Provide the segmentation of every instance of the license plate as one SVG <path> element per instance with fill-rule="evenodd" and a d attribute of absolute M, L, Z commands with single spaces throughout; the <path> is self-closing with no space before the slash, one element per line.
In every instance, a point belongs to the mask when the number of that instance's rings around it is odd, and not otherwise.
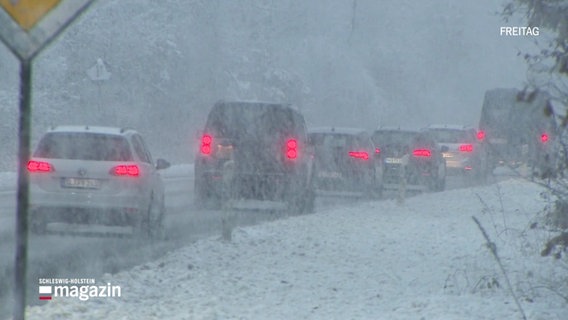
<path fill-rule="evenodd" d="M 321 178 L 341 178 L 341 174 L 340 172 L 322 171 L 318 173 L 318 177 Z"/>
<path fill-rule="evenodd" d="M 402 162 L 402 158 L 386 158 L 385 161 L 385 163 L 390 164 L 401 164 Z"/>
<path fill-rule="evenodd" d="M 63 187 L 72 188 L 97 189 L 101 188 L 100 187 L 100 180 L 94 179 L 72 178 L 67 178 L 63 180 Z"/>

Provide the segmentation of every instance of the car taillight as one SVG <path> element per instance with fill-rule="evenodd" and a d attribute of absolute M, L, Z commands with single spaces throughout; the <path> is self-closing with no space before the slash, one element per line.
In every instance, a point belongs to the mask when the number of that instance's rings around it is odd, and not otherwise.
<path fill-rule="evenodd" d="M 427 149 L 417 149 L 413 151 L 413 156 L 418 157 L 430 157 L 431 155 L 431 151 Z"/>
<path fill-rule="evenodd" d="M 49 172 L 54 171 L 53 167 L 50 163 L 41 161 L 30 160 L 29 162 L 28 160 L 27 168 L 29 172 Z"/>
<path fill-rule="evenodd" d="M 290 139 L 286 141 L 286 151 L 285 153 L 287 158 L 290 159 L 296 159 L 298 155 L 298 145 L 296 140 L 294 139 Z"/>
<path fill-rule="evenodd" d="M 369 159 L 369 155 L 367 152 L 363 151 L 350 151 L 349 154 L 350 157 L 358 159 L 367 160 Z"/>
<path fill-rule="evenodd" d="M 375 148 L 375 154 L 380 154 L 381 151 L 380 148 Z"/>
<path fill-rule="evenodd" d="M 113 167 L 111 170 L 111 174 L 112 174 L 116 176 L 132 176 L 136 177 L 140 175 L 140 171 L 138 166 L 136 165 L 120 165 Z"/>
<path fill-rule="evenodd" d="M 542 143 L 544 143 L 548 142 L 549 138 L 548 134 L 546 133 L 542 133 L 544 134 L 541 134 L 540 138 Z"/>
<path fill-rule="evenodd" d="M 212 149 L 212 145 L 213 139 L 211 135 L 205 134 L 204 136 L 203 134 L 201 141 L 201 145 L 200 149 L 201 153 L 207 155 L 211 154 Z"/>
<path fill-rule="evenodd" d="M 477 133 L 477 138 L 479 141 L 483 141 L 485 138 L 485 132 L 481 130 L 480 129 Z"/>
<path fill-rule="evenodd" d="M 459 150 L 462 152 L 472 152 L 473 150 L 473 145 L 471 144 L 464 144 L 459 146 Z"/>

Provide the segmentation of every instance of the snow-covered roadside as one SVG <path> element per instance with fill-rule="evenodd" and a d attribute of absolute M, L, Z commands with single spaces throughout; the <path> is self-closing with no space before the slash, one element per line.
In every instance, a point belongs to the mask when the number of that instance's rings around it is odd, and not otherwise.
<path fill-rule="evenodd" d="M 562 285 L 548 282 L 554 280 L 566 283 L 566 261 L 540 257 L 539 253 L 548 234 L 539 228 L 531 229 L 535 215 L 544 205 L 537 187 L 519 180 L 509 180 L 492 186 L 453 190 L 435 194 L 427 194 L 408 199 L 401 207 L 391 200 L 358 204 L 235 230 L 231 244 L 215 238 L 205 239 L 169 254 L 163 258 L 114 275 L 107 275 L 97 282 L 122 286 L 122 298 L 94 298 L 87 301 L 56 297 L 44 306 L 27 308 L 28 319 L 339 319 L 519 319 L 520 315 L 501 274 L 471 216 L 478 217 L 495 243 L 515 290 L 529 319 L 564 320 L 568 312 L 568 305 L 559 296 L 544 288 Z"/>
<path fill-rule="evenodd" d="M 194 173 L 194 165 L 192 164 L 173 164 L 168 168 L 163 170 L 161 176 L 162 174 L 162 178 L 167 179 L 184 178 L 193 177 Z"/>
<path fill-rule="evenodd" d="M 15 172 L 0 172 L 0 192 L 10 190 L 14 190 L 17 182 L 17 173 Z"/>

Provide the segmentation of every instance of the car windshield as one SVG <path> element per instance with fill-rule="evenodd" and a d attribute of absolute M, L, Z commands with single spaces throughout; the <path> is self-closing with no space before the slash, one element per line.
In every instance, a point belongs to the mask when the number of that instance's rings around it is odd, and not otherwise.
<path fill-rule="evenodd" d="M 337 134 L 315 133 L 311 133 L 310 138 L 312 143 L 316 148 L 327 149 L 335 149 L 339 148 L 346 149 L 352 149 L 354 150 L 358 149 L 366 147 L 365 146 L 360 139 L 352 135 L 346 134 Z"/>
<path fill-rule="evenodd" d="M 128 143 L 126 139 L 120 136 L 90 133 L 77 133 L 47 133 L 39 143 L 34 155 L 34 157 L 60 159 L 84 160 L 107 161 L 132 161 L 132 156 Z"/>
<path fill-rule="evenodd" d="M 409 145 L 413 139 L 417 137 L 418 134 L 414 132 L 396 131 L 376 131 L 373 136 L 373 141 L 377 146 L 384 147 L 390 145 Z"/>
<path fill-rule="evenodd" d="M 496 137 L 500 137 L 504 135 L 508 126 L 509 109 L 502 108 L 498 109 L 496 108 L 487 111 L 483 114 L 480 122 L 480 126 L 486 129 L 486 131 L 490 131 L 492 135 Z"/>

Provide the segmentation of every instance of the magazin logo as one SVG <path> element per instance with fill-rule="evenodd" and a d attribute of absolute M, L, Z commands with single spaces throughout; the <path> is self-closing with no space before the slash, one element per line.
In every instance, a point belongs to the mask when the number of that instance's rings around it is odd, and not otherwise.
<path fill-rule="evenodd" d="M 82 301 L 86 301 L 92 298 L 104 298 L 121 297 L 121 287 L 118 285 L 112 285 L 109 283 L 99 286 L 95 285 L 39 285 L 39 300 L 51 300 L 55 297 L 66 297 L 77 298 Z"/>

